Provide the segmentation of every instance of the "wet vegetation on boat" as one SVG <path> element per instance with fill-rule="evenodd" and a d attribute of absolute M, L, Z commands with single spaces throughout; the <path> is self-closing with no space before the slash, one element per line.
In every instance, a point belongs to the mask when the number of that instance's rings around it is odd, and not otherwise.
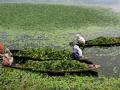
<path fill-rule="evenodd" d="M 58 60 L 56 59 L 61 60 L 71 60 L 72 59 L 71 55 L 71 51 L 67 49 L 68 50 L 63 49 L 59 49 L 49 48 L 40 48 L 38 49 L 26 49 L 18 51 L 15 55 L 14 53 L 14 56 L 20 56 L 17 58 L 21 57 L 34 58 L 32 59 L 45 60 L 47 59 Z"/>
<path fill-rule="evenodd" d="M 95 45 L 108 44 L 112 44 L 110 45 L 115 44 L 119 44 L 120 42 L 120 37 L 106 37 L 100 36 L 102 37 L 94 38 L 96 39 L 86 41 L 86 45 Z"/>
<path fill-rule="evenodd" d="M 71 60 L 61 60 L 47 61 L 42 62 L 30 60 L 28 60 L 28 62 L 27 60 L 25 64 L 21 64 L 21 67 L 24 68 L 29 68 L 33 70 L 46 71 L 53 71 L 57 72 L 64 71 L 79 71 L 88 69 L 88 65 L 84 63 L 80 63 L 79 61 Z"/>

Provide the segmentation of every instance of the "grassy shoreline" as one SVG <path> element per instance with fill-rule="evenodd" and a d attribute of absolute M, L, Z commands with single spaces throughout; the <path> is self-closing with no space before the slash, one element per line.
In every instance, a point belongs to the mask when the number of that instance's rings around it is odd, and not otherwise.
<path fill-rule="evenodd" d="M 120 77 L 102 77 L 104 76 L 99 77 L 95 77 L 81 76 L 71 76 L 67 75 L 63 77 L 64 76 L 52 76 L 52 77 L 45 75 L 43 75 L 39 73 L 34 73 L 26 71 L 24 71 L 8 68 L 3 67 L 1 68 L 0 69 L 1 73 L 0 74 L 1 78 L 0 79 L 0 86 L 1 90 L 31 90 L 35 89 L 33 90 L 73 90 L 71 89 L 80 90 L 119 90 L 120 88 Z"/>

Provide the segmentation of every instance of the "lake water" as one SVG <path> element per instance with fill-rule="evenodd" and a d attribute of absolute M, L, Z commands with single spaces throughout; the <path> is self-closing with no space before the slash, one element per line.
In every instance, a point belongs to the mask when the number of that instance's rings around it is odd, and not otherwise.
<path fill-rule="evenodd" d="M 84 55 L 88 57 L 90 61 L 91 61 L 95 64 L 100 64 L 101 66 L 102 67 L 97 70 L 99 74 L 99 75 L 103 75 L 107 76 L 105 75 L 110 76 L 120 76 L 120 46 L 116 47 L 118 46 L 115 47 L 108 47 L 110 48 L 106 47 L 108 48 L 103 47 L 105 48 L 94 47 L 90 48 L 86 48 L 84 51 Z"/>
<path fill-rule="evenodd" d="M 110 8 L 114 10 L 115 11 L 120 11 L 120 0 L 0 0 L 0 3 L 9 3 L 7 2 L 12 3 L 45 3 L 56 4 L 60 4 L 75 5 L 87 5 L 100 6 Z"/>
<path fill-rule="evenodd" d="M 105 48 L 93 47 L 91 48 L 86 48 L 84 51 L 84 55 L 90 58 L 90 60 L 94 62 L 96 64 L 100 64 L 101 66 L 101 67 L 98 71 L 100 75 L 105 75 L 116 76 L 120 75 L 120 47 L 113 47 Z M 114 10 L 115 11 L 120 11 L 120 0 L 0 0 L 1 3 L 28 3 L 28 2 L 33 3 L 42 3 L 59 4 L 76 5 L 87 5 L 100 6 L 110 8 Z M 102 35 L 107 36 L 118 36 L 119 38 L 120 34 L 120 30 L 116 30 L 118 29 L 114 30 L 110 30 L 106 32 L 101 31 L 93 33 L 93 32 L 88 34 L 88 32 L 84 34 L 84 36 L 90 39 L 91 38 L 91 39 Z M 93 36 L 91 37 L 90 37 L 88 36 Z"/>

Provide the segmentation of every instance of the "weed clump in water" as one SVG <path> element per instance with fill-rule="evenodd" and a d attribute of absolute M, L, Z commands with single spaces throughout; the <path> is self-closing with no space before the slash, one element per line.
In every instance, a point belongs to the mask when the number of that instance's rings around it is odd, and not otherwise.
<path fill-rule="evenodd" d="M 107 44 L 120 43 L 120 38 L 114 37 L 106 37 L 100 36 L 102 37 L 99 37 L 95 39 L 86 41 L 87 46 L 88 45 L 92 44 L 90 45 L 94 44 L 92 45 L 97 44 L 95 45 L 103 44 Z"/>
<path fill-rule="evenodd" d="M 46 48 L 40 48 L 38 49 L 26 49 L 22 50 L 17 53 L 16 52 L 16 56 L 26 56 L 32 58 L 36 58 L 42 60 L 51 59 L 55 60 L 53 59 L 64 60 L 69 60 L 67 59 L 71 60 L 72 59 L 71 55 L 71 51 L 70 50 L 60 49 Z"/>
<path fill-rule="evenodd" d="M 84 63 L 80 63 L 79 61 L 71 60 L 61 60 L 47 61 L 42 62 L 29 60 L 24 64 L 21 66 L 24 68 L 29 68 L 33 70 L 48 71 L 57 71 L 55 72 L 64 71 L 80 71 L 88 69 L 88 65 Z"/>

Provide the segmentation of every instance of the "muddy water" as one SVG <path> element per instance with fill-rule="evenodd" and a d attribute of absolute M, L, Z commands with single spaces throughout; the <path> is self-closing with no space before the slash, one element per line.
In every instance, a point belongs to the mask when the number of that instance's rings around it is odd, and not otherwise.
<path fill-rule="evenodd" d="M 89 58 L 89 60 L 93 61 L 93 63 L 98 64 L 102 65 L 100 66 L 102 67 L 97 70 L 99 74 L 99 75 L 112 76 L 120 76 L 120 47 L 112 47 L 106 48 L 92 47 L 93 48 L 88 48 L 84 49 L 84 55 Z"/>

